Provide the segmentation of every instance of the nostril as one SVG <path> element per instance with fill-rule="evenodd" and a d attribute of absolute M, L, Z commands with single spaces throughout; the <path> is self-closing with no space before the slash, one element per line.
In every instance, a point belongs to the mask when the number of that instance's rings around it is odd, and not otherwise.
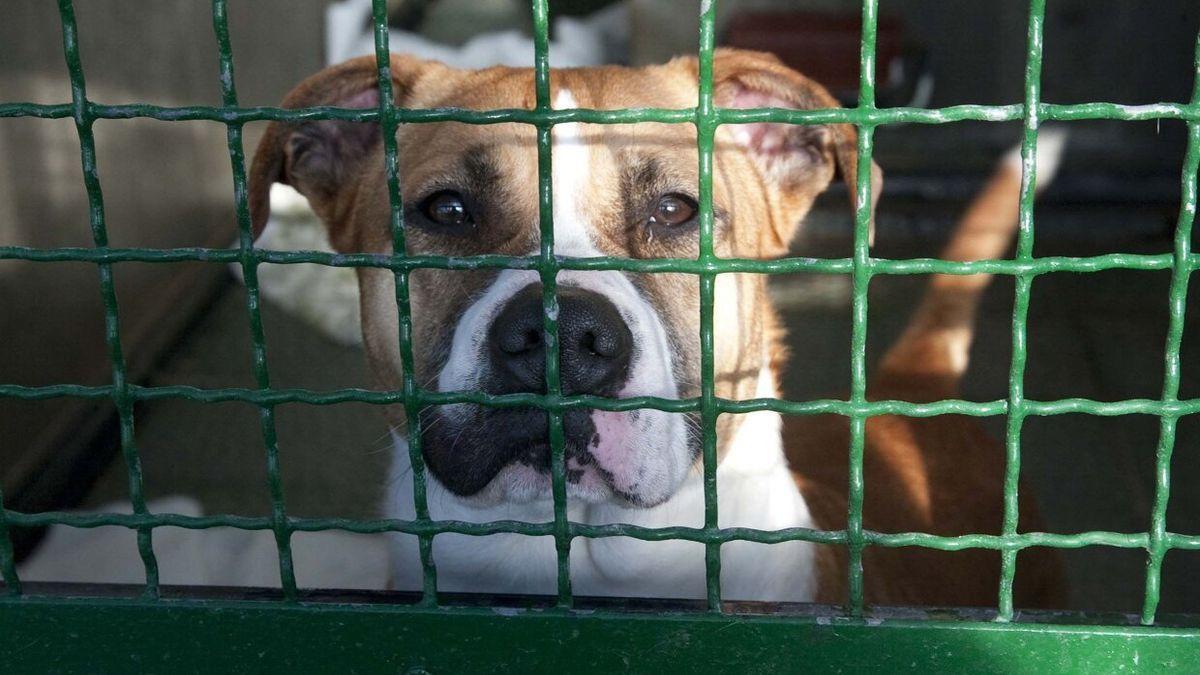
<path fill-rule="evenodd" d="M 545 369 L 543 323 L 541 288 L 537 285 L 530 285 L 520 291 L 510 299 L 493 320 L 489 330 L 488 341 L 490 381 L 489 388 L 494 393 L 538 392 L 544 390 Z"/>
<path fill-rule="evenodd" d="M 497 344 L 501 351 L 512 356 L 518 356 L 541 348 L 542 338 L 541 331 L 534 328 L 523 330 L 518 329 L 503 331 Z"/>
<path fill-rule="evenodd" d="M 597 345 L 597 338 L 595 333 L 588 331 L 581 335 L 580 346 L 591 355 L 599 356 L 603 356 Z"/>
<path fill-rule="evenodd" d="M 620 346 L 614 336 L 607 332 L 603 331 L 588 331 L 582 336 L 581 345 L 591 355 L 603 358 L 613 358 L 619 355 Z"/>
<path fill-rule="evenodd" d="M 534 350 L 540 347 L 542 343 L 542 334 L 540 330 L 532 328 L 525 332 L 524 337 L 523 351 L 529 351 Z"/>

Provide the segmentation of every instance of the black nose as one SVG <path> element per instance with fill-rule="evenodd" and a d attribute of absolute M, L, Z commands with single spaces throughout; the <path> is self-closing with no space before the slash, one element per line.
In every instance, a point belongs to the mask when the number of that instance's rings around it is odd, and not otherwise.
<path fill-rule="evenodd" d="M 614 305 L 601 294 L 578 288 L 561 288 L 558 292 L 559 311 L 558 320 L 560 379 L 564 394 L 614 395 L 626 379 L 631 358 L 632 334 Z M 500 393 L 530 392 L 545 393 L 545 367 L 542 292 L 541 284 L 532 284 L 514 295 L 493 322 L 489 332 L 491 355 Z"/>

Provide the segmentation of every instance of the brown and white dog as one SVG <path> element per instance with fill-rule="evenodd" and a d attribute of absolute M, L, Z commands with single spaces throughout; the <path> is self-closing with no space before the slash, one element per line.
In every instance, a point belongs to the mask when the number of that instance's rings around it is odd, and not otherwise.
<path fill-rule="evenodd" d="M 693 258 L 698 255 L 697 207 L 698 162 L 695 127 L 684 124 L 584 125 L 570 122 L 552 129 L 555 253 L 572 257 Z M 539 247 L 536 131 L 521 124 L 472 125 L 449 123 L 403 125 L 397 138 L 410 255 L 533 255 Z M 699 282 L 695 275 L 566 270 L 558 275 L 561 378 L 564 394 L 688 398 L 700 393 Z M 411 274 L 415 374 L 420 384 L 436 391 L 544 392 L 541 287 L 537 272 L 512 270 L 451 271 L 421 269 Z M 697 527 L 704 524 L 697 417 L 651 410 L 612 412 L 579 410 L 565 413 L 568 515 L 575 522 Z M 943 416 L 924 419 L 875 417 L 867 424 L 865 526 L 871 530 L 999 533 L 1004 453 L 969 417 Z M 804 126 L 754 124 L 719 128 L 714 159 L 715 251 L 722 257 L 769 258 L 782 255 L 815 199 L 839 172 L 850 184 L 856 174 L 856 132 L 850 125 Z M 718 418 L 719 523 L 722 527 L 839 529 L 845 527 L 848 431 L 845 418 L 795 417 L 764 411 Z M 552 521 L 546 415 L 540 411 L 459 404 L 425 409 L 421 421 L 433 519 Z M 249 197 L 255 228 L 265 224 L 271 183 L 289 183 L 307 197 L 339 251 L 389 254 L 393 250 L 381 138 L 377 124 L 318 121 L 270 126 L 255 155 Z M 869 396 L 919 401 L 953 397 L 966 362 L 975 305 L 985 277 L 936 277 L 910 328 L 873 375 Z M 715 287 L 715 393 L 729 399 L 778 397 L 777 372 L 783 366 L 781 333 L 762 274 L 721 274 Z M 704 597 L 703 545 L 684 541 L 649 542 L 615 537 L 572 541 L 573 591 L 581 595 Z M 868 602 L 984 606 L 996 601 L 998 552 L 868 548 L 865 557 Z M 841 547 L 795 542 L 772 545 L 733 541 L 722 548 L 722 589 L 728 600 L 844 601 L 845 552 Z M 510 534 L 476 538 L 445 533 L 433 543 L 441 591 L 553 593 L 556 573 L 554 540 Z M 552 71 L 554 108 L 685 108 L 697 103 L 697 60 L 680 58 L 663 65 L 639 68 L 608 67 Z M 393 56 L 391 67 L 396 104 L 408 108 L 533 108 L 535 79 L 529 69 L 455 70 L 438 63 Z M 713 65 L 717 106 L 827 108 L 838 105 L 825 89 L 765 54 L 718 49 Z M 947 255 L 967 259 L 1002 255 L 1015 227 L 1019 169 L 1003 168 L 966 218 Z M 364 338 L 374 375 L 388 388 L 400 388 L 397 312 L 391 271 L 359 268 Z M 378 106 L 376 62 L 370 56 L 332 67 L 299 84 L 283 106 Z M 1046 554 L 1022 552 L 1017 601 L 1021 606 L 1053 604 L 1057 570 Z M 387 514 L 398 519 L 414 517 L 407 443 L 396 434 Z M 415 537 L 395 536 L 393 587 L 421 587 Z M 388 410 L 394 429 L 406 424 L 401 409 Z M 1023 503 L 1023 529 L 1031 525 L 1032 505 Z M 874 196 L 880 193 L 881 173 L 873 166 Z"/>

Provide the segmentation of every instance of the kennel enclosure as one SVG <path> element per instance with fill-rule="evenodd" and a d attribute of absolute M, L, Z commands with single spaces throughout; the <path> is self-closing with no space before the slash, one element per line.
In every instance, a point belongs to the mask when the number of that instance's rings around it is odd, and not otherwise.
<path fill-rule="evenodd" d="M 587 669 L 677 667 L 682 663 L 786 669 L 831 667 L 1046 668 L 1089 670 L 1152 666 L 1183 669 L 1200 659 L 1200 621 L 1160 621 L 1161 567 L 1168 550 L 1200 550 L 1200 537 L 1169 530 L 1170 465 L 1179 417 L 1200 412 L 1200 401 L 1180 397 L 1180 355 L 1190 275 L 1200 264 L 1191 246 L 1200 164 L 1200 42 L 1195 67 L 1197 87 L 1190 101 L 1140 105 L 1113 103 L 1049 104 L 1040 100 L 1045 0 L 1030 0 L 1023 103 L 926 109 L 875 107 L 877 0 L 863 0 L 859 106 L 846 109 L 720 109 L 712 101 L 715 0 L 700 2 L 699 97 L 694 109 L 553 110 L 550 103 L 549 1 L 533 0 L 537 107 L 527 111 L 405 110 L 393 102 L 385 1 L 372 3 L 381 104 L 377 110 L 326 108 L 295 110 L 239 105 L 225 0 L 211 0 L 223 105 L 174 107 L 135 103 L 99 104 L 89 99 L 72 0 L 58 0 L 64 53 L 73 100 L 55 105 L 0 101 L 0 116 L 73 120 L 77 131 L 94 246 L 89 248 L 0 247 L 0 260 L 90 263 L 98 268 L 112 378 L 106 386 L 0 384 L 0 398 L 38 400 L 68 397 L 114 401 L 133 512 L 94 514 L 0 510 L 1 643 L 10 668 L 116 669 L 137 666 L 280 666 L 357 669 L 544 668 L 567 662 Z M 556 274 L 562 269 L 698 274 L 701 292 L 701 394 L 695 399 L 614 399 L 562 395 L 555 348 L 546 350 L 546 394 L 487 395 L 480 392 L 431 392 L 419 387 L 413 376 L 408 274 L 418 269 L 536 269 L 543 283 L 544 330 L 553 346 L 557 332 Z M 874 258 L 868 245 L 873 130 L 894 123 L 941 124 L 966 120 L 1023 122 L 1023 173 L 1019 236 L 1014 259 L 970 262 Z M 551 181 L 551 129 L 557 123 L 624 124 L 652 121 L 695 125 L 698 135 L 700 252 L 698 259 L 561 258 L 554 253 Z M 1174 251 L 1164 254 L 1111 254 L 1083 258 L 1033 256 L 1037 129 L 1044 121 L 1183 119 L 1189 128 Z M 713 251 L 712 154 L 717 126 L 760 122 L 795 124 L 851 123 L 860 131 L 853 255 L 843 259 L 722 260 Z M 242 130 L 249 121 L 345 119 L 382 125 L 395 255 L 273 251 L 254 248 L 247 202 Z M 406 255 L 395 132 L 399 125 L 442 122 L 534 124 L 538 137 L 541 248 L 537 256 L 456 258 Z M 1010 274 L 1016 281 L 1008 397 L 992 401 L 871 401 L 866 398 L 867 291 L 873 276 L 927 274 Z M 1130 400 L 1030 400 L 1024 394 L 1029 296 L 1037 275 L 1065 271 L 1088 273 L 1114 269 L 1165 270 L 1172 275 L 1162 397 Z M 853 283 L 850 396 L 844 400 L 727 400 L 716 397 L 713 373 L 713 296 L 716 276 L 724 273 L 847 275 Z M 92 124 L 135 117 L 167 121 L 208 120 L 226 125 L 240 238 L 238 248 L 153 249 L 109 246 Z M 404 387 L 398 391 L 280 389 L 272 387 L 255 268 L 261 263 L 381 267 L 394 272 Z M 1006 421 L 1005 509 L 1000 535 L 871 532 L 863 527 L 863 454 L 867 418 L 884 414 L 1002 416 Z M 706 520 L 702 528 L 583 524 L 567 521 L 562 413 L 579 408 L 620 411 L 648 408 L 701 415 Z M 113 268 L 127 262 L 163 264 L 183 262 L 239 263 L 246 281 L 255 389 L 137 385 L 127 377 Z M 1092 531 L 1063 534 L 1017 531 L 1022 425 L 1028 416 L 1149 414 L 1160 418 L 1153 514 L 1143 533 Z M 848 524 L 843 531 L 757 531 L 717 526 L 716 417 L 766 409 L 788 415 L 835 414 L 847 417 L 851 428 Z M 348 401 L 406 406 L 417 515 L 413 521 L 291 517 L 283 490 L 275 407 L 284 403 L 324 405 Z M 432 521 L 425 502 L 419 407 L 461 403 L 540 408 L 548 412 L 555 516 L 551 523 L 473 523 Z M 135 431 L 134 403 L 170 397 L 206 402 L 240 401 L 258 407 L 272 509 L 269 516 L 184 516 L 147 510 Z M 1112 546 L 1146 551 L 1145 595 L 1140 620 L 1019 612 L 1012 600 L 1019 551 L 1034 547 Z M 569 551 L 574 538 L 618 536 L 647 540 L 684 539 L 705 545 L 707 595 L 699 607 L 642 601 L 576 601 L 571 590 Z M 932 611 L 873 608 L 864 604 L 862 553 L 867 546 L 920 546 L 949 551 L 978 548 L 1000 551 L 1002 571 L 995 610 Z M 764 543 L 799 540 L 847 548 L 849 591 L 843 607 L 769 607 L 723 601 L 720 587 L 721 545 L 734 539 Z M 330 529 L 364 533 L 399 532 L 419 537 L 425 588 L 418 595 L 305 592 L 297 587 L 291 535 Z M 467 598 L 439 594 L 431 541 L 442 532 L 482 536 L 502 532 L 554 537 L 558 554 L 558 593 L 553 599 Z M 133 598 L 118 589 L 21 583 L 10 540 L 12 530 L 51 524 L 84 527 L 118 526 L 135 530 L 146 581 Z M 160 585 L 152 537 L 157 527 L 227 527 L 272 531 L 277 545 L 281 585 L 278 592 L 180 589 Z"/>

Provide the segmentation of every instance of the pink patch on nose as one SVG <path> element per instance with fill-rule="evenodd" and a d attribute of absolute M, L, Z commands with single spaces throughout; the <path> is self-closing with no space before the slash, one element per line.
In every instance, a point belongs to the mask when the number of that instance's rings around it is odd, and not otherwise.
<path fill-rule="evenodd" d="M 599 467 L 611 475 L 616 488 L 620 490 L 629 490 L 636 468 L 634 453 L 632 453 L 634 428 L 627 412 L 594 411 L 591 416 L 597 433 L 588 445 L 588 449 Z"/>

